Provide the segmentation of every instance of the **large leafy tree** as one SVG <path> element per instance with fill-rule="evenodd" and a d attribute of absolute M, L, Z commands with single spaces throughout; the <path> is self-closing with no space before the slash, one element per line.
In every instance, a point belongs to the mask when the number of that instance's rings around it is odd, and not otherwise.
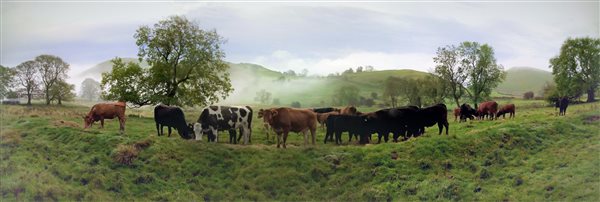
<path fill-rule="evenodd" d="M 52 101 L 56 100 L 58 105 L 62 105 L 62 101 L 72 101 L 75 96 L 75 91 L 74 93 L 75 86 L 72 84 L 67 83 L 65 80 L 60 79 L 51 87 L 50 92 L 51 96 L 50 99 Z"/>
<path fill-rule="evenodd" d="M 98 99 L 100 95 L 100 83 L 97 81 L 91 78 L 86 78 L 82 83 L 81 90 L 81 94 L 80 92 L 81 97 L 89 101 L 94 101 Z"/>
<path fill-rule="evenodd" d="M 20 86 L 27 96 L 27 104 L 31 106 L 31 100 L 34 92 L 39 89 L 38 71 L 36 62 L 31 60 L 22 63 L 15 67 L 15 72 L 16 72 L 15 76 L 17 84 Z"/>
<path fill-rule="evenodd" d="M 197 23 L 192 22 L 182 16 L 173 16 L 155 23 L 153 27 L 143 26 L 138 29 L 135 34 L 136 43 L 139 48 L 138 56 L 150 65 L 148 83 L 154 90 L 149 102 L 191 106 L 196 105 L 206 105 L 224 98 L 232 91 L 227 65 L 223 60 L 225 55 L 221 48 L 224 41 L 215 30 L 208 31 L 200 28 Z"/>
<path fill-rule="evenodd" d="M 383 99 L 391 105 L 391 107 L 394 107 L 398 106 L 398 98 L 397 98 L 401 93 L 400 89 L 397 87 L 401 85 L 402 81 L 400 78 L 391 76 L 384 81 L 383 92 Z"/>
<path fill-rule="evenodd" d="M 351 85 L 346 85 L 341 87 L 336 91 L 335 98 L 337 99 L 337 103 L 333 103 L 335 104 L 340 105 L 358 105 L 359 103 L 359 94 L 360 90 L 358 87 Z"/>
<path fill-rule="evenodd" d="M 11 68 L 0 65 L 0 98 L 5 97 L 9 91 L 10 88 L 12 83 L 13 78 L 13 74 L 16 73 Z"/>
<path fill-rule="evenodd" d="M 144 105 L 151 104 L 153 99 L 152 96 L 159 95 L 154 90 L 154 89 L 151 85 L 151 77 L 148 69 L 143 69 L 139 64 L 132 62 L 125 63 L 121 58 L 116 58 L 111 61 L 113 65 L 111 72 L 102 73 L 101 87 L 103 90 L 101 97 L 106 100 L 113 100 L 126 101 L 138 107 Z"/>
<path fill-rule="evenodd" d="M 425 77 L 421 79 L 420 86 L 420 94 L 422 98 L 421 102 L 424 106 L 435 105 L 433 104 L 443 103 L 448 94 L 448 86 L 445 85 L 443 80 L 440 77 L 430 74 Z"/>
<path fill-rule="evenodd" d="M 570 38 L 565 41 L 561 47 L 559 55 L 550 59 L 550 68 L 552 68 L 555 82 L 557 86 L 558 94 L 562 96 L 576 97 L 580 96 L 583 92 L 587 93 L 587 102 L 591 102 L 595 101 L 595 92 L 600 83 L 600 39 L 596 38 L 584 37 L 586 38 Z"/>
<path fill-rule="evenodd" d="M 466 70 L 468 75 L 467 79 L 468 83 L 467 94 L 469 95 L 475 106 L 486 98 L 489 97 L 493 89 L 499 85 L 504 79 L 506 75 L 502 65 L 497 64 L 494 54 L 494 51 L 492 47 L 486 44 L 481 45 L 476 42 L 463 42 L 458 49 L 462 59 L 461 62 L 462 69 Z"/>
<path fill-rule="evenodd" d="M 438 48 L 436 52 L 437 56 L 433 58 L 433 59 L 436 64 L 435 70 L 435 74 L 441 78 L 444 85 L 448 87 L 449 93 L 452 96 L 458 108 L 460 105 L 460 100 L 465 94 L 465 90 L 464 86 L 466 86 L 467 79 L 469 76 L 469 72 L 466 67 L 461 65 L 461 56 L 457 47 L 452 45 L 450 46 L 442 47 Z"/>
<path fill-rule="evenodd" d="M 66 74 L 69 69 L 69 65 L 65 62 L 59 57 L 51 55 L 40 55 L 35 58 L 35 61 L 38 67 L 38 70 L 40 74 L 42 83 L 41 83 L 44 91 L 46 100 L 46 104 L 49 105 L 52 100 L 51 88 L 59 81 L 67 78 L 67 74 Z"/>

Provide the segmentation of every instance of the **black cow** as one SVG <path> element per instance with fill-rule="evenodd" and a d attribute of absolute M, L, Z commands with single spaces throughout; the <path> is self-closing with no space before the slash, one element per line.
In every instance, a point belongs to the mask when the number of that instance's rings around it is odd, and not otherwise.
<path fill-rule="evenodd" d="M 447 108 L 445 104 L 438 104 L 436 105 L 419 109 L 417 118 L 418 126 L 416 126 L 420 128 L 419 134 L 424 133 L 424 127 L 428 127 L 438 124 L 439 131 L 439 135 L 441 135 L 444 125 L 446 128 L 446 135 L 448 135 L 448 130 L 449 124 L 447 118 Z"/>
<path fill-rule="evenodd" d="M 167 106 L 162 104 L 158 104 L 154 109 L 154 118 L 158 135 L 160 137 L 163 133 L 163 127 L 166 126 L 168 127 L 168 135 L 170 138 L 171 132 L 171 127 L 175 128 L 178 132 L 181 137 L 185 139 L 192 139 L 191 133 L 192 135 L 191 123 L 190 125 L 186 125 L 185 117 L 183 112 L 180 108 L 171 106 Z"/>
<path fill-rule="evenodd" d="M 458 122 L 466 122 L 466 120 L 467 118 L 471 120 L 478 116 L 477 111 L 468 104 L 466 103 L 465 103 L 460 106 L 460 121 Z"/>
<path fill-rule="evenodd" d="M 340 109 L 335 108 L 331 107 L 327 107 L 325 108 L 315 108 L 311 109 L 313 112 L 318 113 L 326 113 L 334 111 L 340 112 Z"/>
<path fill-rule="evenodd" d="M 329 115 L 326 121 L 327 130 L 324 142 L 326 145 L 328 137 L 330 138 L 335 135 L 335 140 L 336 144 L 342 144 L 341 135 L 344 131 L 349 133 L 349 143 L 352 139 L 352 136 L 360 136 L 360 143 L 364 144 L 368 142 L 367 137 L 371 130 L 367 127 L 366 117 L 359 116 L 345 115 Z"/>
<path fill-rule="evenodd" d="M 555 107 L 558 108 L 559 108 L 559 116 L 564 115 L 562 116 L 566 115 L 566 110 L 569 104 L 569 99 L 566 97 L 561 97 L 563 98 L 559 98 L 555 103 Z"/>
<path fill-rule="evenodd" d="M 395 108 L 382 109 L 374 112 L 366 113 L 360 116 L 366 117 L 367 124 L 369 129 L 370 129 L 370 133 L 378 133 L 378 143 L 380 143 L 383 136 L 385 142 L 389 141 L 389 133 L 393 134 L 394 141 L 397 141 L 397 138 L 402 135 L 406 139 L 407 130 L 411 132 L 408 133 L 417 133 L 419 125 L 416 121 L 416 117 L 419 109 L 415 106 L 411 106 L 407 107 Z"/>
<path fill-rule="evenodd" d="M 209 142 L 214 141 L 218 142 L 218 132 L 228 130 L 230 135 L 230 143 L 237 143 L 243 136 L 245 145 L 251 142 L 251 135 L 252 109 L 248 106 L 243 107 L 221 106 L 210 106 L 203 109 L 201 114 L 193 128 L 196 135 L 196 140 L 201 140 L 203 134 L 207 133 Z M 240 133 L 240 137 L 236 139 L 236 129 L 239 129 Z"/>

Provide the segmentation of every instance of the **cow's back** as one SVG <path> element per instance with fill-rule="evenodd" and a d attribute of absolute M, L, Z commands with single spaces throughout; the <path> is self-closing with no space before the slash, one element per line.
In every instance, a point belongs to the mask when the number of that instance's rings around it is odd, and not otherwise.
<path fill-rule="evenodd" d="M 275 118 L 273 122 L 275 128 L 289 127 L 291 131 L 299 132 L 307 128 L 312 130 L 316 129 L 317 121 L 316 113 L 315 113 L 310 110 L 301 109 L 281 108 L 277 108 L 278 114 Z"/>
<path fill-rule="evenodd" d="M 125 106 L 119 105 L 112 103 L 98 103 L 100 104 L 95 104 L 90 111 L 89 114 L 95 117 L 112 118 L 116 117 L 120 115 L 124 115 L 125 110 Z"/>

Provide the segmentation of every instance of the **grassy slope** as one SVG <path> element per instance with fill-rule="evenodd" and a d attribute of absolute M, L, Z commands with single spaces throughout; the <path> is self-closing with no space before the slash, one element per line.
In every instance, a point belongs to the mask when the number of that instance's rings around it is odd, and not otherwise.
<path fill-rule="evenodd" d="M 515 67 L 507 70 L 507 76 L 504 82 L 501 83 L 496 89 L 497 92 L 503 94 L 508 94 L 520 97 L 527 91 L 531 91 L 537 94 L 540 92 L 546 82 L 553 82 L 553 77 L 551 72 L 529 67 Z"/>
<path fill-rule="evenodd" d="M 129 116 L 125 135 L 119 135 L 117 121 L 107 121 L 105 129 L 82 130 L 80 117 L 88 108 L 74 106 L 62 107 L 35 106 L 31 108 L 20 106 L 0 106 L 2 117 L 0 140 L 0 190 L 2 201 L 43 199 L 76 200 L 226 200 L 387 200 L 430 200 L 437 199 L 460 200 L 515 200 L 519 201 L 564 200 L 596 201 L 600 199 L 600 160 L 598 156 L 600 139 L 598 120 L 589 122 L 589 117 L 599 117 L 598 104 L 570 106 L 567 117 L 554 117 L 552 108 L 539 108 L 539 103 L 520 102 L 515 120 L 479 121 L 458 124 L 451 121 L 450 136 L 437 136 L 435 128 L 429 128 L 425 136 L 405 142 L 363 146 L 352 145 L 338 146 L 321 144 L 324 131 L 318 131 L 318 146 L 303 148 L 300 135 L 291 134 L 289 141 L 290 149 L 275 149 L 271 141 L 266 140 L 259 120 L 253 123 L 253 145 L 247 146 L 189 141 L 176 137 L 156 137 L 152 119 Z M 137 142 L 148 139 L 153 144 L 138 154 L 131 167 L 116 163 L 111 159 L 118 145 Z M 399 152 L 399 160 L 390 160 L 391 151 Z"/>

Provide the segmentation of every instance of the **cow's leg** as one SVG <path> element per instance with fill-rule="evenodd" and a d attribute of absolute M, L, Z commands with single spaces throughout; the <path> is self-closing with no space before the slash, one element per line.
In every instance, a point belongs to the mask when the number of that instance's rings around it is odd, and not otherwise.
<path fill-rule="evenodd" d="M 304 138 L 304 146 L 306 147 L 308 144 L 308 129 L 304 129 L 306 130 L 302 131 Z"/>
<path fill-rule="evenodd" d="M 237 135 L 235 129 L 230 129 L 229 131 L 228 129 L 229 135 L 229 143 L 232 144 L 236 144 L 236 137 Z"/>
<path fill-rule="evenodd" d="M 99 120 L 101 121 L 101 125 L 100 128 L 104 128 L 104 119 L 102 118 Z"/>
<path fill-rule="evenodd" d="M 336 131 L 335 134 L 335 142 L 338 146 L 339 145 L 342 143 L 341 136 L 342 132 L 340 131 Z"/>
<path fill-rule="evenodd" d="M 381 132 L 377 132 L 378 136 L 378 144 L 382 143 L 381 142 L 381 139 L 383 135 L 383 133 Z"/>
<path fill-rule="evenodd" d="M 120 131 L 123 132 L 124 132 L 125 128 L 125 123 L 126 119 L 125 116 L 121 116 L 117 118 L 119 118 L 120 127 Z"/>
<path fill-rule="evenodd" d="M 315 145 L 316 143 L 316 127 L 310 130 L 312 141 L 312 145 Z"/>
<path fill-rule="evenodd" d="M 218 131 L 215 127 L 214 129 L 211 125 L 211 127 L 215 140 L 214 140 L 217 144 L 219 140 L 218 137 Z"/>
<path fill-rule="evenodd" d="M 280 148 L 280 144 L 282 137 L 282 133 L 280 132 L 275 132 L 277 137 L 277 148 Z"/>
<path fill-rule="evenodd" d="M 161 135 L 165 134 L 163 133 L 164 131 L 163 130 L 164 126 L 162 125 L 160 125 L 160 135 Z"/>
<path fill-rule="evenodd" d="M 172 128 L 169 126 L 168 127 L 168 137 L 170 137 L 172 132 Z"/>
<path fill-rule="evenodd" d="M 156 124 L 157 136 L 161 136 L 159 128 L 159 124 L 157 122 Z"/>
<path fill-rule="evenodd" d="M 286 148 L 286 143 L 289 131 L 289 129 L 284 129 L 283 134 L 283 148 Z"/>

